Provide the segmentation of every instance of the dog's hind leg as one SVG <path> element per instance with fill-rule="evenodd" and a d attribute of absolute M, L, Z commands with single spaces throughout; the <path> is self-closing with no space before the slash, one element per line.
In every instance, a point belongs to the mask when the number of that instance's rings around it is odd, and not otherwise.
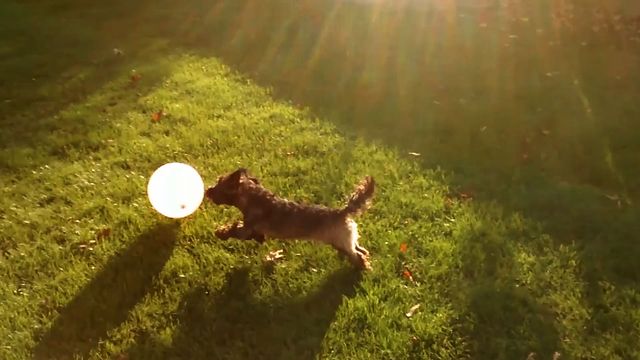
<path fill-rule="evenodd" d="M 355 247 L 356 251 L 363 254 L 368 256 L 369 255 L 369 251 L 365 248 L 358 244 L 356 244 Z"/>
<path fill-rule="evenodd" d="M 350 235 L 350 243 L 353 244 L 355 251 L 364 255 L 367 256 L 369 255 L 369 251 L 365 248 L 359 244 L 358 239 L 359 241 L 359 234 L 357 228 L 357 223 L 351 219 L 350 218 L 347 222 L 348 228 L 350 232 L 349 237 Z"/>
<path fill-rule="evenodd" d="M 358 237 L 357 227 L 356 223 L 349 219 L 346 227 L 341 228 L 341 231 L 332 233 L 333 239 L 330 243 L 341 253 L 345 255 L 353 265 L 363 270 L 370 270 L 371 268 L 368 257 L 369 253 L 366 249 L 357 243 Z"/>

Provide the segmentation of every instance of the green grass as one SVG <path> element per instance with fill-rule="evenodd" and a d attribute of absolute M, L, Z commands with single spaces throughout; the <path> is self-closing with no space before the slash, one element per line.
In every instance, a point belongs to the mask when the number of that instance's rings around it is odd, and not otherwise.
<path fill-rule="evenodd" d="M 639 359 L 640 318 L 639 211 L 640 190 L 639 57 L 638 28 L 620 27 L 614 10 L 601 21 L 592 12 L 595 2 L 578 2 L 562 11 L 554 2 L 500 2 L 482 7 L 438 1 L 439 7 L 393 1 L 156 1 L 85 3 L 66 1 L 5 1 L 0 4 L 0 330 L 0 359 L 314 359 L 526 359 L 533 353 L 539 359 L 613 359 Z M 150 208 L 145 192 L 148 177 L 157 166 L 173 161 L 192 163 L 208 184 L 221 174 L 245 165 L 274 191 L 291 198 L 337 206 L 362 176 L 373 175 L 379 184 L 373 208 L 359 219 L 363 245 L 372 252 L 373 272 L 358 274 L 329 248 L 305 242 L 269 241 L 266 245 L 216 240 L 212 232 L 218 225 L 238 217 L 237 211 L 206 204 L 192 216 L 175 222 L 163 218 Z M 273 265 L 263 260 L 267 252 L 284 248 L 285 260 Z M 628 13 L 638 15 L 631 2 L 619 2 Z M 150 118 L 159 109 L 167 114 L 157 123 Z M 404 315 L 415 304 L 422 305 L 410 319 Z M 133 70 L 143 77 L 133 85 L 130 78 Z M 402 276 L 405 269 L 411 270 L 413 282 Z"/>

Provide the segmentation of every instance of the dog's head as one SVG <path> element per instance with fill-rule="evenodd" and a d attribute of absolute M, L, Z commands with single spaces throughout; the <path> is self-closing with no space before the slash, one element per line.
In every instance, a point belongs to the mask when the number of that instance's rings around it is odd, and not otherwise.
<path fill-rule="evenodd" d="M 259 184 L 258 180 L 256 178 L 249 176 L 247 170 L 243 168 L 241 168 L 227 175 L 219 177 L 216 185 L 212 186 L 207 189 L 205 194 L 207 198 L 217 205 L 227 205 L 238 206 L 241 197 L 243 193 L 243 189 L 248 183 Z"/>

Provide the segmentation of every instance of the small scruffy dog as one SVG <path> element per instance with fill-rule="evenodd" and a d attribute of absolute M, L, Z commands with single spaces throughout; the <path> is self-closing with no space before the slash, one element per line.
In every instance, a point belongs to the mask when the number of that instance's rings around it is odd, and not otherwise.
<path fill-rule="evenodd" d="M 263 187 L 256 178 L 249 175 L 246 169 L 241 168 L 225 176 L 221 176 L 215 185 L 206 189 L 206 197 L 217 205 L 229 205 L 237 208 L 243 213 L 243 220 L 219 228 L 215 233 L 218 238 L 225 240 L 231 237 L 244 240 L 255 240 L 262 243 L 266 237 L 285 239 L 297 238 L 315 240 L 331 245 L 342 254 L 346 255 L 353 265 L 361 269 L 370 269 L 367 250 L 358 243 L 357 223 L 352 218 L 365 211 L 373 195 L 375 186 L 373 178 L 368 176 L 359 184 L 349 198 L 346 206 L 339 210 L 317 205 L 308 205 L 294 202 L 278 197 Z"/>

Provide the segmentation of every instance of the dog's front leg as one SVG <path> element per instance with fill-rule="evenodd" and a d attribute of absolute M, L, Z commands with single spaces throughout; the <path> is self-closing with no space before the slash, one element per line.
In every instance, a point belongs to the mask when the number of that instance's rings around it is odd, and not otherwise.
<path fill-rule="evenodd" d="M 218 238 L 222 240 L 226 240 L 230 238 L 235 238 L 241 240 L 254 240 L 262 244 L 265 240 L 265 235 L 256 231 L 251 227 L 246 225 L 241 221 L 236 221 L 236 222 L 221 227 L 216 230 L 215 234 Z"/>

